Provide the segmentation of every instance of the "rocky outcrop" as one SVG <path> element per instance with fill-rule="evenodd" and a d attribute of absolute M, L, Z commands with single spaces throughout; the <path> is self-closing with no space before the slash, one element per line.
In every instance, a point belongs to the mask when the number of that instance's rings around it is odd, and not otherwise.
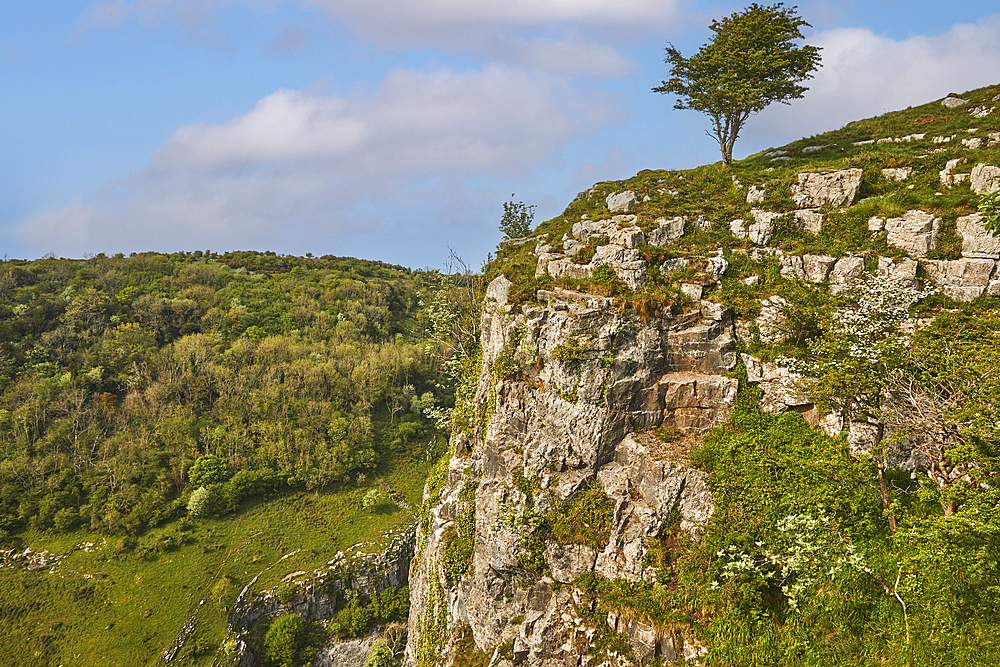
<path fill-rule="evenodd" d="M 994 236 L 984 228 L 980 221 L 981 217 L 978 213 L 957 218 L 956 223 L 957 232 L 962 238 L 962 256 L 969 258 L 979 258 L 1000 259 L 1000 239 Z"/>
<path fill-rule="evenodd" d="M 606 202 L 609 210 L 613 213 L 621 212 L 626 213 L 639 203 L 639 199 L 633 191 L 627 190 L 620 193 L 613 193 L 606 198 Z"/>
<path fill-rule="evenodd" d="M 692 438 L 725 421 L 736 395 L 737 381 L 726 374 L 737 364 L 731 313 L 709 302 L 678 316 L 666 311 L 647 320 L 618 312 L 609 299 L 561 290 L 538 292 L 545 306 L 506 306 L 507 280 L 501 277 L 490 283 L 482 326 L 483 363 L 475 403 L 491 417 L 472 437 L 470 449 L 452 459 L 439 505 L 431 510 L 428 531 L 417 538 L 423 549 L 411 570 L 411 612 L 406 664 L 415 665 L 419 654 L 448 655 L 450 631 L 456 623 L 467 624 L 478 648 L 489 651 L 506 642 L 513 642 L 513 657 L 496 657 L 493 665 L 579 665 L 597 629 L 580 614 L 585 601 L 574 587 L 557 585 L 589 571 L 636 582 L 654 580 L 646 553 L 673 513 L 681 517 L 680 528 L 695 537 L 715 508 L 702 473 L 688 466 L 683 447 L 659 441 L 649 430 L 664 425 Z M 597 484 L 615 506 L 609 539 L 596 549 L 589 545 L 546 542 L 536 554 L 546 562 L 544 577 L 524 567 L 532 516 L 546 515 L 590 485 Z M 452 582 L 442 570 L 447 536 L 463 507 L 458 495 L 469 479 L 476 483 L 474 549 L 467 573 Z M 697 646 L 693 637 L 667 636 L 657 629 L 650 640 L 662 647 L 648 652 L 648 632 L 634 632 L 633 649 L 641 661 L 672 654 L 663 647 Z M 502 378 L 494 371 L 501 358 L 506 370 Z"/>
<path fill-rule="evenodd" d="M 881 231 L 886 231 L 886 240 L 889 244 L 902 249 L 917 257 L 925 257 L 929 251 L 936 247 L 936 238 L 942 220 L 921 210 L 909 210 L 902 217 L 885 219 L 873 218 L 869 220 L 869 229 L 876 232 Z"/>
<path fill-rule="evenodd" d="M 973 168 L 969 177 L 971 189 L 975 192 L 994 192 L 1000 189 L 1000 167 L 993 166 L 980 163 Z"/>
<path fill-rule="evenodd" d="M 958 95 L 953 93 L 951 93 L 941 101 L 942 106 L 951 109 L 967 104 L 969 100 L 965 99 Z"/>
<path fill-rule="evenodd" d="M 645 243 L 645 236 L 639 227 L 633 224 L 637 218 L 633 215 L 618 215 L 606 220 L 582 220 L 572 227 L 572 238 L 564 238 L 562 252 L 555 251 L 549 243 L 539 242 L 536 246 L 537 261 L 535 275 L 540 276 L 547 272 L 555 278 L 568 278 L 583 279 L 592 277 L 595 269 L 603 265 L 610 267 L 622 281 L 633 290 L 645 284 L 646 264 L 636 247 Z M 606 237 L 609 243 L 597 245 L 589 262 L 580 263 L 577 256 L 586 245 L 596 244 L 599 237 Z"/>
<path fill-rule="evenodd" d="M 853 203 L 860 187 L 862 176 L 862 170 L 858 168 L 822 173 L 815 173 L 807 172 L 798 174 L 798 183 L 791 186 L 792 197 L 798 209 L 816 208 L 824 206 L 847 206 Z"/>
<path fill-rule="evenodd" d="M 773 234 L 776 220 L 786 215 L 785 213 L 771 212 L 760 209 L 752 209 L 751 214 L 754 221 L 748 225 L 743 219 L 732 220 L 730 227 L 733 234 L 739 238 L 748 238 L 754 245 L 767 245 Z"/>
<path fill-rule="evenodd" d="M 982 295 L 991 284 L 991 278 L 995 272 L 996 262 L 991 259 L 968 259 L 964 258 L 959 260 L 946 260 L 924 261 L 923 265 L 929 276 L 940 288 L 943 293 L 958 301 L 969 302 Z"/>
<path fill-rule="evenodd" d="M 665 218 L 657 218 L 655 221 L 658 227 L 649 234 L 648 243 L 655 246 L 665 247 L 681 237 L 684 233 L 686 224 L 685 218 L 679 216 L 668 220 Z"/>

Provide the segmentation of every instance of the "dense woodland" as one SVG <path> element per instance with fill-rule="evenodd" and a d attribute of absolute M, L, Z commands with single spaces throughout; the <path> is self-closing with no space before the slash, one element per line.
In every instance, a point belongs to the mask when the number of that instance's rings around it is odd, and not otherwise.
<path fill-rule="evenodd" d="M 192 491 L 204 485 L 196 511 L 215 515 L 232 509 L 245 497 L 287 488 L 315 489 L 364 477 L 392 449 L 418 457 L 434 426 L 424 411 L 448 407 L 447 335 L 436 336 L 426 313 L 439 303 L 456 310 L 470 290 L 455 276 L 333 256 L 300 258 L 250 252 L 98 255 L 82 261 L 51 258 L 0 263 L 0 539 L 11 542 L 26 528 L 61 531 L 87 526 L 107 534 L 135 534 L 186 511 Z M 438 331 L 452 320 L 437 318 Z"/>

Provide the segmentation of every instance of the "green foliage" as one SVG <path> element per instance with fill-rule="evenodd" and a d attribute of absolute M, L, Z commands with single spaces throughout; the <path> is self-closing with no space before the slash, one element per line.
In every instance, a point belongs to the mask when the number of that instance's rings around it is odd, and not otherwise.
<path fill-rule="evenodd" d="M 371 510 L 376 509 L 386 503 L 388 499 L 384 491 L 379 488 L 371 488 L 366 493 L 363 499 L 362 504 L 365 509 Z"/>
<path fill-rule="evenodd" d="M 188 471 L 188 477 L 191 484 L 195 486 L 202 487 L 215 483 L 220 483 L 225 481 L 229 478 L 230 474 L 225 460 L 209 453 L 198 458 L 197 460 Z"/>
<path fill-rule="evenodd" d="M 994 236 L 1000 235 L 1000 190 L 989 192 L 984 190 L 979 193 L 979 211 L 981 216 L 980 221 L 984 228 Z"/>
<path fill-rule="evenodd" d="M 499 227 L 505 240 L 513 239 L 528 236 L 531 232 L 535 206 L 527 206 L 522 202 L 514 203 L 512 194 L 512 200 L 503 204 L 504 212 Z"/>
<path fill-rule="evenodd" d="M 315 644 L 316 634 L 301 618 L 298 614 L 286 614 L 275 619 L 269 627 L 264 639 L 265 658 L 272 667 L 306 667 L 310 664 L 318 648 Z"/>
<path fill-rule="evenodd" d="M 456 527 L 448 532 L 444 538 L 444 555 L 442 561 L 442 566 L 449 580 L 456 583 L 468 569 L 471 564 L 475 544 L 476 522 L 476 494 L 479 484 L 478 479 L 469 479 L 464 482 L 459 494 L 459 506 Z"/>
<path fill-rule="evenodd" d="M 581 544 L 589 546 L 599 553 L 606 547 L 614 519 L 614 504 L 607 496 L 599 483 L 591 482 L 558 507 L 547 519 L 551 527 L 550 538 L 561 544 Z"/>
<path fill-rule="evenodd" d="M 66 531 L 82 526 L 108 533 L 138 533 L 184 512 L 181 499 L 203 485 L 213 500 L 202 516 L 231 513 L 249 498 L 295 488 L 319 489 L 372 471 L 390 449 L 418 458 L 417 439 L 432 440 L 433 423 L 423 412 L 451 404 L 450 389 L 443 384 L 434 398 L 441 358 L 437 344 L 425 345 L 430 325 L 419 299 L 437 300 L 443 290 L 456 302 L 454 288 L 436 272 L 413 273 L 400 267 L 335 258 L 298 258 L 256 253 L 145 255 L 2 263 L 0 271 L 0 314 L 21 313 L 0 326 L 0 483 L 18 488 L 18 503 L 0 502 L 0 523 L 9 534 L 33 528 Z M 410 387 L 405 425 L 380 420 L 380 411 Z M 38 511 L 21 513 L 20 503 L 32 504 Z M 398 432 L 386 443 L 386 425 Z"/>
<path fill-rule="evenodd" d="M 393 667 L 397 664 L 394 658 L 392 651 L 384 640 L 380 638 L 374 642 L 367 655 L 364 662 L 364 667 Z"/>
<path fill-rule="evenodd" d="M 709 115 L 713 125 L 712 134 L 719 142 L 724 164 L 728 167 L 732 164 L 732 151 L 737 137 L 748 117 L 774 102 L 782 102 L 803 97 L 806 88 L 798 84 L 808 78 L 819 65 L 819 48 L 811 46 L 797 46 L 794 41 L 802 38 L 801 27 L 810 25 L 797 15 L 794 7 L 786 8 L 780 3 L 770 6 L 761 6 L 754 3 L 745 10 L 711 23 L 710 28 L 715 34 L 712 41 L 690 58 L 684 58 L 673 45 L 667 47 L 666 61 L 671 67 L 671 78 L 653 91 L 679 95 L 675 108 L 696 110 Z"/>

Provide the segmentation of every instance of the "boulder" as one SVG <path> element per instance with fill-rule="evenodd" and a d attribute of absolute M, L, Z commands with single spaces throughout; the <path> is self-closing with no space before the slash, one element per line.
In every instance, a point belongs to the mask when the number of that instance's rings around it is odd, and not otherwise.
<path fill-rule="evenodd" d="M 710 275 L 713 281 L 719 281 L 727 269 L 729 265 L 728 261 L 723 258 L 723 250 L 718 250 L 716 255 L 709 257 L 706 263 L 706 270 Z"/>
<path fill-rule="evenodd" d="M 917 286 L 916 274 L 918 265 L 916 261 L 908 258 L 897 262 L 888 257 L 878 257 L 878 264 L 877 273 L 882 276 L 903 281 L 906 286 L 913 287 Z"/>
<path fill-rule="evenodd" d="M 973 258 L 979 258 L 1000 259 L 1000 239 L 994 236 L 984 228 L 980 221 L 981 217 L 979 213 L 959 217 L 956 222 L 957 232 L 963 238 L 962 249 L 962 257 Z"/>
<path fill-rule="evenodd" d="M 773 233 L 775 220 L 785 215 L 784 213 L 770 212 L 759 209 L 750 210 L 755 221 L 747 226 L 744 220 L 733 220 L 730 225 L 732 232 L 739 238 L 747 238 L 756 245 L 767 245 Z"/>
<path fill-rule="evenodd" d="M 837 260 L 831 269 L 828 275 L 830 292 L 835 294 L 848 288 L 855 282 L 856 278 L 862 274 L 864 270 L 864 259 L 860 257 L 846 256 Z"/>
<path fill-rule="evenodd" d="M 793 255 L 781 256 L 781 264 L 780 275 L 789 280 L 805 280 L 806 276 L 804 270 L 802 257 Z"/>
<path fill-rule="evenodd" d="M 970 185 L 973 191 L 978 192 L 984 191 L 989 192 L 994 192 L 1000 189 L 1000 167 L 993 166 L 980 163 L 973 168 L 970 177 Z"/>
<path fill-rule="evenodd" d="M 802 258 L 802 265 L 804 274 L 807 281 L 814 283 L 822 282 L 828 278 L 833 268 L 837 262 L 836 258 L 830 256 L 816 255 L 804 255 Z"/>
<path fill-rule="evenodd" d="M 948 296 L 958 301 L 969 302 L 982 295 L 986 291 L 997 262 L 991 259 L 961 259 L 959 260 L 942 260 L 924 261 L 923 265 L 929 276 L 941 289 Z"/>
<path fill-rule="evenodd" d="M 881 170 L 882 176 L 888 180 L 890 180 L 899 182 L 907 180 L 912 172 L 912 168 L 906 167 L 904 168 L 885 168 Z"/>
<path fill-rule="evenodd" d="M 798 183 L 791 186 L 792 196 L 798 209 L 815 208 L 825 206 L 847 206 L 853 203 L 859 189 L 863 171 L 859 168 L 822 173 L 807 172 L 798 174 Z"/>
<path fill-rule="evenodd" d="M 750 186 L 747 194 L 746 201 L 748 204 L 763 203 L 766 195 L 766 186 Z"/>
<path fill-rule="evenodd" d="M 951 93 L 941 101 L 942 106 L 951 109 L 956 108 L 968 103 L 969 100 L 965 99 L 954 93 Z"/>
<path fill-rule="evenodd" d="M 817 234 L 821 231 L 823 222 L 825 215 L 817 209 L 803 209 L 795 211 L 794 216 L 797 228 L 801 231 L 805 231 L 813 234 Z"/>
<path fill-rule="evenodd" d="M 687 297 L 693 301 L 700 301 L 702 297 L 704 289 L 703 285 L 695 283 L 682 283 L 680 287 L 682 293 Z"/>
<path fill-rule="evenodd" d="M 620 193 L 614 193 L 608 196 L 606 200 L 608 207 L 611 212 L 627 212 L 636 206 L 639 202 L 639 200 L 633 191 L 627 190 Z"/>
<path fill-rule="evenodd" d="M 668 220 L 665 218 L 657 218 L 655 221 L 659 227 L 650 232 L 648 239 L 649 245 L 661 247 L 666 247 L 684 234 L 685 226 L 686 222 L 685 218 L 679 216 Z"/>
<path fill-rule="evenodd" d="M 673 258 L 665 261 L 660 267 L 660 271 L 665 275 L 677 270 L 687 267 L 690 263 L 688 259 L 684 258 Z"/>
<path fill-rule="evenodd" d="M 951 174 L 958 166 L 967 160 L 964 158 L 956 158 L 947 161 L 944 169 L 939 172 L 939 180 L 943 186 L 950 187 L 967 179 L 968 174 Z"/>
<path fill-rule="evenodd" d="M 781 328 L 785 322 L 784 310 L 787 305 L 787 301 L 779 296 L 772 296 L 761 301 L 762 306 L 760 314 L 755 321 L 757 325 L 761 341 L 765 343 L 772 343 L 780 341 L 784 338 Z"/>
<path fill-rule="evenodd" d="M 630 289 L 636 289 L 645 283 L 646 266 L 641 254 L 638 250 L 615 245 L 605 245 L 598 247 L 590 264 L 592 276 L 593 269 L 600 265 L 606 265 L 612 268 L 618 276 Z"/>
<path fill-rule="evenodd" d="M 936 235 L 942 220 L 921 210 L 909 210 L 901 218 L 890 218 L 885 221 L 885 229 L 887 233 L 887 242 L 891 245 L 906 250 L 909 254 L 919 257 L 924 257 L 932 249 L 936 247 Z"/>

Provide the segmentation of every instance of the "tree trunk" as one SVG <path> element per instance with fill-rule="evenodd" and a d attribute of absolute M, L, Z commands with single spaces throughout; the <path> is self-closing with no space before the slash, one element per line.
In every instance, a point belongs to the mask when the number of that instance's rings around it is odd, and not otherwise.
<path fill-rule="evenodd" d="M 886 514 L 891 532 L 896 533 L 898 526 L 896 520 L 891 510 L 891 505 L 886 474 L 886 460 L 885 453 L 881 449 L 882 444 L 885 432 L 885 428 L 884 424 L 878 424 L 877 429 L 876 441 L 873 446 L 873 452 L 877 452 L 875 459 L 878 471 L 878 484 L 879 494 L 883 508 Z"/>

